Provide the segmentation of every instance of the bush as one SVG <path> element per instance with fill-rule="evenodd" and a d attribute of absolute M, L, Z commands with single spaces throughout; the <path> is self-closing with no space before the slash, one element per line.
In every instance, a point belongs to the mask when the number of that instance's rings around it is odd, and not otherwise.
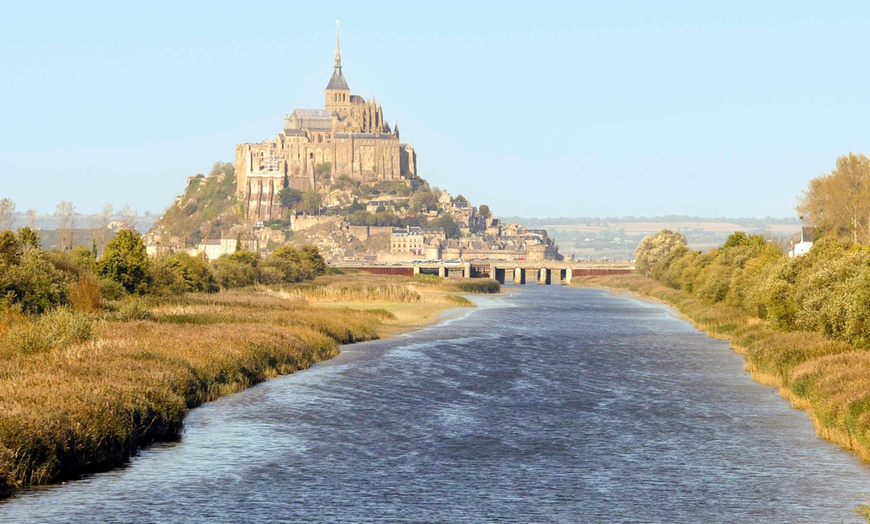
<path fill-rule="evenodd" d="M 460 282 L 457 287 L 463 292 L 474 293 L 496 293 L 500 292 L 500 284 L 498 281 L 490 279 L 473 279 L 475 280 L 464 281 Z"/>
<path fill-rule="evenodd" d="M 123 228 L 107 245 L 103 258 L 97 264 L 97 273 L 101 276 L 118 282 L 130 293 L 140 293 L 145 291 L 147 286 L 148 260 L 144 244 L 139 233 Z"/>
<path fill-rule="evenodd" d="M 32 250 L 20 258 L 19 263 L 12 265 L 8 265 L 0 262 L 0 299 L 9 307 L 17 308 L 26 313 L 42 313 L 56 306 L 66 303 L 66 293 L 68 284 L 72 280 L 71 275 L 60 270 L 46 258 L 44 251 Z"/>

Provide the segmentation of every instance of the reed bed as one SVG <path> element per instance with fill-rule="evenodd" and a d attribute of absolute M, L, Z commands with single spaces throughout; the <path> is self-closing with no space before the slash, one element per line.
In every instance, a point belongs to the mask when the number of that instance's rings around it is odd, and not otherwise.
<path fill-rule="evenodd" d="M 422 301 L 420 293 L 414 289 L 413 284 L 403 283 L 382 282 L 373 284 L 365 283 L 356 283 L 352 285 L 347 285 L 339 283 L 317 284 L 310 284 L 295 286 L 285 291 L 288 295 L 303 299 L 315 301 L 349 302 L 354 301 L 366 302 L 379 301 L 406 303 L 417 303 Z"/>
<path fill-rule="evenodd" d="M 253 290 L 212 295 L 191 295 L 179 298 L 130 300 L 110 305 L 113 310 L 88 315 L 63 308 L 42 316 L 6 315 L 0 319 L 0 493 L 8 494 L 14 488 L 60 481 L 121 464 L 145 444 L 178 438 L 187 410 L 202 403 L 245 388 L 279 374 L 290 373 L 337 354 L 339 344 L 377 338 L 383 320 L 388 320 L 392 314 L 384 310 L 316 309 L 299 302 Z"/>
<path fill-rule="evenodd" d="M 866 462 L 870 462 L 870 352 L 813 331 L 781 331 L 769 328 L 760 320 L 724 304 L 707 304 L 683 291 L 679 291 L 640 275 L 586 277 L 576 280 L 574 285 L 624 289 L 671 304 L 699 328 L 713 335 L 730 341 L 732 348 L 744 356 L 745 367 L 757 381 L 777 387 L 783 397 L 789 399 L 793 406 L 806 410 L 820 436 L 853 452 Z"/>

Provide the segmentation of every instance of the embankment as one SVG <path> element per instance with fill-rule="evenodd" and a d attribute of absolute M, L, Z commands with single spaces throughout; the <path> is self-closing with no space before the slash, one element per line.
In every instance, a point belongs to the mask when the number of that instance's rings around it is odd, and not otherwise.
<path fill-rule="evenodd" d="M 7 496 L 18 488 L 62 481 L 123 464 L 142 447 L 152 442 L 178 439 L 188 410 L 205 402 L 241 390 L 276 375 L 291 373 L 338 354 L 339 345 L 372 339 L 432 322 L 443 309 L 473 304 L 456 294 L 456 287 L 445 283 L 349 276 L 324 278 L 312 284 L 274 289 L 261 288 L 169 298 L 136 298 L 113 304 L 105 310 L 88 315 L 62 308 L 37 317 L 6 313 L 0 317 L 0 495 Z"/>
<path fill-rule="evenodd" d="M 708 304 L 693 296 L 638 275 L 614 277 L 587 277 L 576 281 L 572 285 L 626 290 L 670 304 L 697 327 L 714 337 L 728 340 L 732 348 L 744 357 L 745 366 L 755 380 L 778 388 L 782 396 L 790 401 L 792 405 L 807 412 L 820 436 L 852 452 L 870 464 L 870 352 L 858 349 L 845 342 L 833 340 L 817 332 L 805 331 L 779 331 L 768 328 L 762 320 L 748 315 L 739 309 L 721 304 Z"/>

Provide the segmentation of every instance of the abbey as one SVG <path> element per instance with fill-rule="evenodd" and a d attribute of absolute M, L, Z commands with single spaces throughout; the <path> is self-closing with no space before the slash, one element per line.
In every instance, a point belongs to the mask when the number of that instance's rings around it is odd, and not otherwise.
<path fill-rule="evenodd" d="M 345 176 L 357 180 L 375 181 L 408 179 L 416 176 L 416 154 L 410 145 L 400 143 L 398 122 L 393 128 L 385 121 L 382 108 L 373 98 L 367 101 L 360 96 L 351 94 L 342 71 L 339 37 L 337 33 L 334 70 L 325 92 L 325 109 L 296 109 L 284 119 L 283 131 L 271 142 L 237 144 L 235 166 L 239 200 L 243 205 L 245 216 L 249 221 L 282 219 L 284 211 L 278 199 L 278 193 L 281 189 L 289 187 L 303 191 L 319 188 L 326 180 Z"/>

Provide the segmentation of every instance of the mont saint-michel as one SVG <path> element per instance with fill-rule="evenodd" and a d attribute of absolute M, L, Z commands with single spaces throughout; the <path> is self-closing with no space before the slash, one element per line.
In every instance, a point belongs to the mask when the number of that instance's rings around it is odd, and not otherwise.
<path fill-rule="evenodd" d="M 392 128 L 385 119 L 383 110 L 373 97 L 367 101 L 361 96 L 352 94 L 342 71 L 340 42 L 337 35 L 333 73 L 325 90 L 325 104 L 323 109 L 296 109 L 285 117 L 282 130 L 273 141 L 240 144 L 236 147 L 235 164 L 239 195 L 246 219 L 264 221 L 284 218 L 287 211 L 281 204 L 278 194 L 282 188 L 291 188 L 302 191 L 315 189 L 327 179 L 345 177 L 364 182 L 391 181 L 407 181 L 416 175 L 416 157 L 412 146 L 400 142 L 398 122 Z"/>
<path fill-rule="evenodd" d="M 237 144 L 234 163 L 218 164 L 209 176 L 190 177 L 184 194 L 145 237 L 151 255 L 167 250 L 185 250 L 192 254 L 203 253 L 210 259 L 234 252 L 239 246 L 255 252 L 269 253 L 283 245 L 316 245 L 329 262 L 389 263 L 428 260 L 559 260 L 563 258 L 546 229 L 533 229 L 517 223 L 503 224 L 484 203 L 475 207 L 468 197 L 431 186 L 418 172 L 415 148 L 401 140 L 398 122 L 388 123 L 383 107 L 373 95 L 369 100 L 352 93 L 343 70 L 340 38 L 337 31 L 332 73 L 325 87 L 323 109 L 298 108 L 286 115 L 275 139 Z"/>

